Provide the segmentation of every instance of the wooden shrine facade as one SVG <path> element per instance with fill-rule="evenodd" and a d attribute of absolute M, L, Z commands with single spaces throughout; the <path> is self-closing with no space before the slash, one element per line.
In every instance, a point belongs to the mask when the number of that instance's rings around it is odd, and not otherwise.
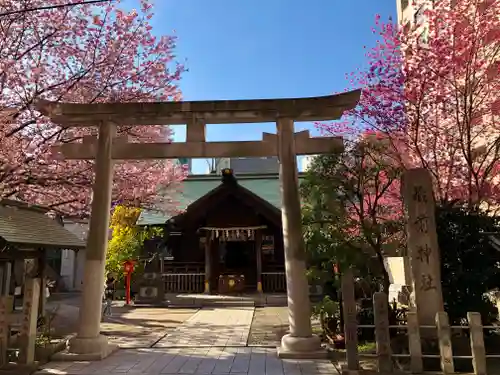
<path fill-rule="evenodd" d="M 188 206 L 184 212 L 168 220 L 164 227 L 165 237 L 160 241 L 154 240 L 146 244 L 150 253 L 158 251 L 160 262 L 150 262 L 146 270 L 146 280 L 150 281 L 142 284 L 139 295 L 143 298 L 152 297 L 160 293 L 200 293 L 223 294 L 264 292 L 269 293 L 284 293 L 286 289 L 284 265 L 284 253 L 281 220 L 281 212 L 277 207 L 238 183 L 230 170 L 224 170 L 221 184 Z M 147 292 L 147 288 L 155 288 L 161 283 L 160 290 Z M 158 273 L 162 275 L 161 281 L 150 273 Z"/>
<path fill-rule="evenodd" d="M 80 250 L 85 248 L 86 244 L 63 226 L 61 218 L 56 215 L 50 215 L 50 209 L 14 200 L 5 199 L 0 201 L 0 367 L 7 362 L 7 350 L 21 345 L 20 361 L 25 364 L 32 364 L 34 360 L 34 352 L 37 327 L 37 316 L 45 315 L 46 297 L 45 289 L 48 285 L 47 281 L 51 277 L 50 266 L 47 262 L 47 253 L 51 251 L 57 252 L 66 249 Z"/>
<path fill-rule="evenodd" d="M 61 251 L 65 249 L 81 250 L 85 248 L 86 244 L 63 226 L 62 219 L 57 215 L 50 215 L 50 209 L 15 200 L 3 199 L 0 203 L 0 290 L 2 295 L 13 294 L 15 287 L 22 287 L 25 275 L 33 277 L 43 272 L 43 268 L 47 267 L 47 251 Z M 31 264 L 25 264 L 27 260 L 31 260 Z M 32 272 L 28 272 L 31 268 Z"/>

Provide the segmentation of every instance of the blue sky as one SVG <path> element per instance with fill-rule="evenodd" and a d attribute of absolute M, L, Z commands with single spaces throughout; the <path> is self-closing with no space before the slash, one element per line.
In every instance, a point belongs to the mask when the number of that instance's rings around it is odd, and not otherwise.
<path fill-rule="evenodd" d="M 365 59 L 363 45 L 374 45 L 377 37 L 370 32 L 377 12 L 384 18 L 396 15 L 396 0 L 312 0 L 308 1 L 290 0 L 157 0 L 155 6 L 155 16 L 152 21 L 153 31 L 158 35 L 175 33 L 178 37 L 177 53 L 178 59 L 185 62 L 189 72 L 185 73 L 180 85 L 185 100 L 246 99 L 300 97 L 327 95 L 344 89 L 347 85 L 344 74 L 363 66 Z M 246 140 L 259 140 L 263 132 L 275 132 L 275 124 L 243 124 L 239 125 L 208 125 L 207 132 L 207 141 Z M 204 160 L 194 160 L 193 167 L 194 173 L 204 173 L 208 167 Z M 175 127 L 174 141 L 185 141 L 185 128 Z M 309 129 L 316 134 L 312 124 L 298 122 L 296 130 Z M 128 0 L 128 5 L 135 1 Z"/>

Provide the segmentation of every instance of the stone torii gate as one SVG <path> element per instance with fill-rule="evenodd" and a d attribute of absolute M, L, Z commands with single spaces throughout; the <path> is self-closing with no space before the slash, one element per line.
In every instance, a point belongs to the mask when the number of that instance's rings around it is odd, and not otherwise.
<path fill-rule="evenodd" d="M 57 146 L 66 159 L 95 159 L 95 178 L 86 256 L 78 332 L 68 345 L 73 358 L 102 359 L 113 350 L 105 337 L 100 334 L 101 308 L 107 246 L 113 172 L 113 160 L 232 157 L 247 157 L 278 156 L 280 165 L 280 175 L 282 202 L 282 217 L 290 333 L 284 336 L 278 351 L 281 357 L 302 358 L 324 357 L 319 338 L 312 334 L 310 319 L 310 305 L 306 273 L 305 250 L 302 236 L 301 215 L 296 156 L 330 153 L 343 147 L 343 139 L 336 137 L 310 138 L 308 130 L 294 134 L 294 121 L 325 121 L 339 119 L 345 111 L 354 108 L 360 98 L 360 90 L 340 94 L 313 98 L 149 103 L 113 103 L 85 104 L 59 103 L 43 101 L 37 103 L 37 110 L 50 117 L 52 121 L 66 127 L 99 127 L 98 138 L 86 137 L 82 143 L 73 143 Z M 128 143 L 126 139 L 115 138 L 116 125 L 178 125 L 187 124 L 187 138 L 185 143 Z M 218 142 L 206 142 L 205 135 L 206 124 L 238 123 L 277 122 L 277 134 L 264 133 L 262 141 Z"/>

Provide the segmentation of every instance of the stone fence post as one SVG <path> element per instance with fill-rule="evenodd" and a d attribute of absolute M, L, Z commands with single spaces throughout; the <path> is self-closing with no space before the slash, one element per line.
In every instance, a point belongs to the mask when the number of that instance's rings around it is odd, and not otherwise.
<path fill-rule="evenodd" d="M 347 268 L 342 275 L 341 281 L 342 299 L 343 302 L 344 326 L 345 344 L 347 361 L 347 368 L 342 371 L 343 374 L 356 374 L 359 369 L 358 344 L 357 329 L 356 306 L 354 282 L 353 272 L 351 268 Z"/>
<path fill-rule="evenodd" d="M 474 312 L 469 312 L 467 315 L 470 332 L 470 337 L 471 351 L 473 359 L 474 375 L 486 375 L 486 354 L 484 340 L 483 327 L 480 313 Z"/>
<path fill-rule="evenodd" d="M 378 366 L 378 371 L 381 373 L 387 373 L 393 371 L 391 343 L 389 327 L 388 310 L 388 295 L 382 292 L 378 292 L 373 295 L 374 316 L 377 358 Z"/>
<path fill-rule="evenodd" d="M 451 338 L 451 330 L 449 322 L 448 314 L 443 311 L 436 314 L 436 322 L 439 345 L 439 349 L 441 358 L 441 368 L 444 374 L 454 374 L 454 367 L 452 347 Z"/>

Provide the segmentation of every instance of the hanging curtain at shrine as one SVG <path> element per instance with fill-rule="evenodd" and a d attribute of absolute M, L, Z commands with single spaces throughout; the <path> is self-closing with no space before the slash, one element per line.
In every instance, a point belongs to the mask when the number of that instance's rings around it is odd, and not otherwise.
<path fill-rule="evenodd" d="M 255 234 L 257 230 L 266 229 L 268 226 L 252 226 L 248 227 L 233 227 L 229 228 L 211 227 L 203 227 L 199 229 L 205 230 L 210 232 L 210 239 L 219 239 L 219 241 L 227 242 L 232 241 L 250 241 L 255 240 Z"/>

